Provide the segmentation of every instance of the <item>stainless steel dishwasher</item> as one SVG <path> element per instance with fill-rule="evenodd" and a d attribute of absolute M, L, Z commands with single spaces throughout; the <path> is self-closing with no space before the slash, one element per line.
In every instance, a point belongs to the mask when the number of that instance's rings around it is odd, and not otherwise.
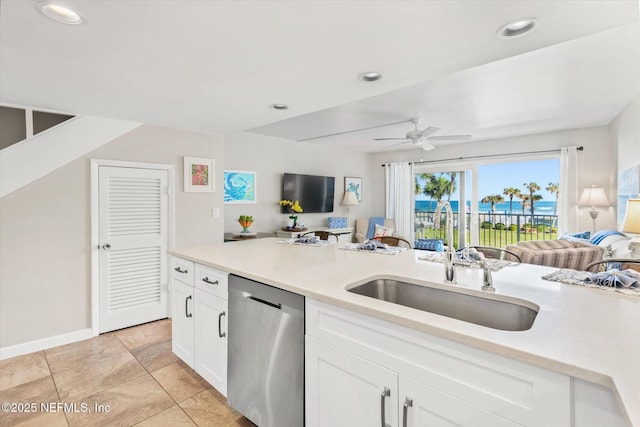
<path fill-rule="evenodd" d="M 228 376 L 227 403 L 259 427 L 300 427 L 304 425 L 304 297 L 299 295 L 231 274 L 229 278 L 228 357 Z"/>

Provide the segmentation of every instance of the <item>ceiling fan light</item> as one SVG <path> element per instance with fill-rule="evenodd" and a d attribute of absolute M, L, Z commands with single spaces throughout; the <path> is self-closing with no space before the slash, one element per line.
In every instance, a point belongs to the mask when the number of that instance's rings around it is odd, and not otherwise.
<path fill-rule="evenodd" d="M 506 39 L 510 39 L 522 36 L 531 32 L 537 25 L 538 21 L 532 18 L 527 18 L 511 22 L 503 26 L 498 30 L 497 35 L 499 38 Z"/>
<path fill-rule="evenodd" d="M 38 2 L 37 5 L 39 9 L 44 15 L 53 20 L 62 23 L 74 25 L 81 24 L 85 19 L 76 11 L 69 7 L 52 2 Z"/>

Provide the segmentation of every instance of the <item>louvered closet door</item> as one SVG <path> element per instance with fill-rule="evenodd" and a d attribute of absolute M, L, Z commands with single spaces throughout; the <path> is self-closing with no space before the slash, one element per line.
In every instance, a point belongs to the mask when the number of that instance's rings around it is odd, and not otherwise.
<path fill-rule="evenodd" d="M 167 280 L 168 206 L 168 171 L 164 170 L 100 166 L 99 171 L 100 286 L 100 315 L 99 326 L 100 332 L 106 332 L 167 317 Z"/>

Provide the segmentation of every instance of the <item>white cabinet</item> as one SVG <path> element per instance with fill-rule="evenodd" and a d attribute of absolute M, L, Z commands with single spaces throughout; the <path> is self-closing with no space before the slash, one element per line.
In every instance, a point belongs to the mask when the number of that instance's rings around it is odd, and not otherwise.
<path fill-rule="evenodd" d="M 306 298 L 306 405 L 307 427 L 338 426 L 369 426 L 382 425 L 382 415 L 389 427 L 403 426 L 405 411 L 407 426 L 451 425 L 464 426 L 569 426 L 571 422 L 570 377 L 560 374 L 374 318 Z M 385 388 L 389 390 L 388 396 L 382 396 Z"/>
<path fill-rule="evenodd" d="M 227 358 L 227 320 L 228 274 L 217 270 L 174 257 L 172 261 L 172 350 L 181 359 L 191 367 L 221 393 L 226 396 Z"/>
<path fill-rule="evenodd" d="M 173 295 L 172 298 L 172 351 L 189 366 L 193 368 L 195 359 L 194 346 L 194 320 L 193 316 L 194 306 L 194 287 L 176 280 L 172 280 Z"/>
<path fill-rule="evenodd" d="M 397 406 L 398 398 L 396 373 L 308 335 L 305 339 L 305 352 L 307 356 L 305 361 L 306 427 L 342 426 L 347 427 L 359 427 L 380 426 L 383 413 L 387 423 L 393 427 L 397 426 Z"/>
<path fill-rule="evenodd" d="M 196 288 L 195 293 L 196 306 L 195 311 L 196 315 L 195 322 L 195 370 L 216 389 L 226 397 L 227 363 L 227 340 L 226 336 L 227 324 L 227 300 Z"/>

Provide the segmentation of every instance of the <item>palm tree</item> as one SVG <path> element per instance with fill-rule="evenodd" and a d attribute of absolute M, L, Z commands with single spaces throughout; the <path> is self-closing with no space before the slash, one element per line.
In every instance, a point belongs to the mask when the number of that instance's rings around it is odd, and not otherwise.
<path fill-rule="evenodd" d="M 551 194 L 555 194 L 554 217 L 556 214 L 557 216 L 557 209 L 559 193 L 559 184 L 557 183 L 549 183 L 549 185 L 544 189 L 547 191 Z"/>
<path fill-rule="evenodd" d="M 516 188 L 512 187 L 506 187 L 508 188 L 504 188 L 503 193 L 505 196 L 509 196 L 510 204 L 510 214 L 512 214 L 512 204 L 514 196 L 518 197 L 520 193 L 520 190 Z"/>
<path fill-rule="evenodd" d="M 541 200 L 541 196 L 535 194 L 536 191 L 540 190 L 541 187 L 535 182 L 528 183 L 524 183 L 523 185 L 529 192 L 530 211 L 531 215 L 531 220 L 532 226 L 534 221 L 534 205 L 536 200 Z"/>
<path fill-rule="evenodd" d="M 456 191 L 456 180 L 457 172 L 450 172 L 449 175 L 450 177 L 449 182 L 447 186 L 447 190 L 448 200 L 450 203 L 452 194 Z"/>
<path fill-rule="evenodd" d="M 495 194 L 497 195 L 493 195 L 485 196 L 481 201 L 481 203 L 491 203 L 491 212 L 494 213 L 495 211 L 496 203 L 500 203 L 504 202 L 504 196 L 500 195 Z"/>

